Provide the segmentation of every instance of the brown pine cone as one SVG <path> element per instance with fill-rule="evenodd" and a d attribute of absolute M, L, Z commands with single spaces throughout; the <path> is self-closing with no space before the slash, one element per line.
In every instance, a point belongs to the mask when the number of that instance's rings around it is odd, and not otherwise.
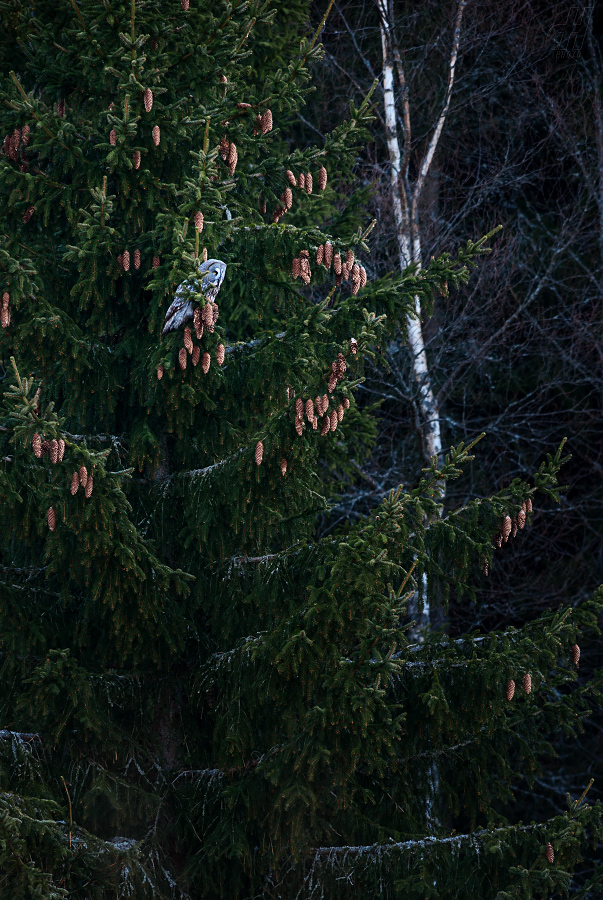
<path fill-rule="evenodd" d="M 514 538 L 516 537 L 518 526 L 517 520 L 514 517 L 511 521 L 511 527 L 512 525 L 511 533 L 511 537 Z"/>
<path fill-rule="evenodd" d="M 109 139 L 111 147 L 112 146 L 116 146 L 117 140 L 117 136 L 116 132 L 113 128 L 110 132 Z"/>
<path fill-rule="evenodd" d="M 129 271 L 130 265 L 130 255 L 129 251 L 125 250 L 122 256 L 122 264 L 123 268 L 126 272 Z"/>
<path fill-rule="evenodd" d="M 152 268 L 154 269 L 158 268 L 160 264 L 160 260 L 158 256 L 157 255 L 153 255 L 152 264 Z"/>
<path fill-rule="evenodd" d="M 515 682 L 511 679 L 508 683 L 506 689 L 506 698 L 508 702 L 513 698 L 515 690 Z"/>
<path fill-rule="evenodd" d="M 59 438 L 58 443 L 58 462 L 62 462 L 64 456 L 65 448 L 66 447 L 65 442 L 63 438 Z"/>
<path fill-rule="evenodd" d="M 23 216 L 22 222 L 25 223 L 29 222 L 33 215 L 35 211 L 35 206 L 29 206 Z"/>
<path fill-rule="evenodd" d="M 7 309 L 9 305 L 10 299 L 10 295 L 6 290 L 3 294 L 2 301 L 2 307 L 3 309 Z"/>
<path fill-rule="evenodd" d="M 298 436 L 301 436 L 303 431 L 303 419 L 302 419 L 298 416 L 296 416 L 295 421 L 295 429 Z"/>
<path fill-rule="evenodd" d="M 328 381 L 328 392 L 331 393 L 333 392 L 336 386 L 337 382 L 336 376 L 332 373 L 331 374 Z"/>
<path fill-rule="evenodd" d="M 338 379 L 339 380 L 343 379 L 347 370 L 347 364 L 344 355 L 341 353 L 337 353 L 337 370 L 336 374 Z"/>
<path fill-rule="evenodd" d="M 256 445 L 255 452 L 255 461 L 258 466 L 262 463 L 264 447 L 262 441 L 258 441 Z"/>
<path fill-rule="evenodd" d="M 80 485 L 79 476 L 77 472 L 74 472 L 72 477 L 70 489 L 71 494 L 74 495 L 76 494 L 78 490 Z"/>
<path fill-rule="evenodd" d="M 185 370 L 187 366 L 187 352 L 185 347 L 181 347 L 179 351 L 178 359 L 181 370 Z"/>
<path fill-rule="evenodd" d="M 350 271 L 350 267 L 344 262 L 342 262 L 341 268 L 341 272 L 342 278 L 345 282 L 349 279 Z"/>
<path fill-rule="evenodd" d="M 42 455 L 46 454 L 49 450 L 49 442 L 48 440 L 44 440 L 41 445 L 41 449 Z"/>
<path fill-rule="evenodd" d="M 196 211 L 194 219 L 194 223 L 196 230 L 200 233 L 202 232 L 204 224 L 204 219 L 202 211 Z"/>
<path fill-rule="evenodd" d="M 342 404 L 340 403 L 337 408 L 336 410 L 337 418 L 338 422 L 341 422 L 344 416 L 344 408 Z"/>
<path fill-rule="evenodd" d="M 224 362 L 225 356 L 225 347 L 221 342 L 217 347 L 216 356 L 218 365 L 222 366 Z"/>
<path fill-rule="evenodd" d="M 290 188 L 286 188 L 284 192 L 283 198 L 285 206 L 288 211 L 292 206 L 293 196 L 292 192 Z"/>
<path fill-rule="evenodd" d="M 571 649 L 572 657 L 574 665 L 577 666 L 579 665 L 580 653 L 580 647 L 576 644 L 574 644 Z"/>
<path fill-rule="evenodd" d="M 198 345 L 193 348 L 192 359 L 193 366 L 197 366 L 198 363 L 200 358 L 200 349 Z"/>
<path fill-rule="evenodd" d="M 37 458 L 42 458 L 42 451 L 41 446 L 42 442 L 39 433 L 35 432 L 32 438 L 32 447 L 34 454 Z"/>
<path fill-rule="evenodd" d="M 345 410 L 349 409 L 350 405 L 350 401 L 346 396 L 343 401 L 343 406 Z"/>
<path fill-rule="evenodd" d="M 324 245 L 320 245 L 317 247 L 316 254 L 316 261 L 317 265 L 321 265 L 323 263 L 324 257 Z"/>
<path fill-rule="evenodd" d="M 545 850 L 546 857 L 549 864 L 553 864 L 554 860 L 554 851 L 551 843 L 547 842 Z"/>
<path fill-rule="evenodd" d="M 58 442 L 56 439 L 52 439 L 49 444 L 49 454 L 51 462 L 53 465 L 57 463 L 58 459 Z"/>
<path fill-rule="evenodd" d="M 341 256 L 339 252 L 334 255 L 333 260 L 334 264 L 334 268 L 336 275 L 342 275 L 342 265 Z"/>
<path fill-rule="evenodd" d="M 140 166 L 141 160 L 141 153 L 138 149 L 133 152 L 133 168 L 134 170 L 138 170 Z"/>
<path fill-rule="evenodd" d="M 346 253 L 346 263 L 350 269 L 353 267 L 354 263 L 354 259 L 355 259 L 353 250 L 347 248 Z"/>
<path fill-rule="evenodd" d="M 332 245 L 330 241 L 326 241 L 324 245 L 324 262 L 327 269 L 329 269 L 331 265 L 333 258 L 333 249 Z"/>
<path fill-rule="evenodd" d="M 292 262 L 292 274 L 294 279 L 301 275 L 301 263 L 300 259 L 296 257 Z"/>
<path fill-rule="evenodd" d="M 303 415 L 304 407 L 304 401 L 300 398 L 296 398 L 295 404 L 296 416 L 300 419 Z"/>
<path fill-rule="evenodd" d="M 157 379 L 160 380 L 162 379 L 164 372 L 164 368 L 162 364 L 157 367 Z"/>
<path fill-rule="evenodd" d="M 338 423 L 338 418 L 337 413 L 335 409 L 333 409 L 330 414 L 330 427 L 331 431 L 335 431 L 337 427 Z"/>
<path fill-rule="evenodd" d="M 158 125 L 155 125 L 152 130 L 152 138 L 155 145 L 155 146 L 159 146 L 160 142 L 160 129 Z"/>
<path fill-rule="evenodd" d="M 519 529 L 523 529 L 525 525 L 526 521 L 526 513 L 522 508 L 517 515 L 517 524 Z"/>
<path fill-rule="evenodd" d="M 286 176 L 288 180 L 292 187 L 296 187 L 297 186 L 297 182 L 295 177 L 291 170 L 287 169 L 289 170 L 286 170 Z"/>
<path fill-rule="evenodd" d="M 183 340 L 185 349 L 187 350 L 189 354 L 192 354 L 193 344 L 191 330 L 189 326 L 185 326 L 184 331 Z"/>
<path fill-rule="evenodd" d="M 147 87 L 144 92 L 144 106 L 147 113 L 151 111 L 153 104 L 153 94 L 150 88 Z"/>
<path fill-rule="evenodd" d="M 140 267 L 141 263 L 141 257 L 140 250 L 136 249 L 134 252 L 133 257 L 134 267 L 137 271 Z"/>
<path fill-rule="evenodd" d="M 488 576 L 489 572 L 488 560 L 485 560 L 482 566 L 482 571 L 485 576 Z"/>
<path fill-rule="evenodd" d="M 273 119 L 272 114 L 270 109 L 267 109 L 261 118 L 261 130 L 263 135 L 271 131 L 273 127 Z"/>
<path fill-rule="evenodd" d="M 220 147 L 220 154 L 223 161 L 227 161 L 229 154 L 230 142 L 226 138 L 220 139 L 219 149 Z"/>
<path fill-rule="evenodd" d="M 202 369 L 205 375 L 208 373 L 210 366 L 211 360 L 209 352 L 204 352 L 202 359 Z"/>
<path fill-rule="evenodd" d="M 203 326 L 202 307 L 196 306 L 193 312 L 193 323 L 197 339 L 201 340 L 203 333 Z"/>
<path fill-rule="evenodd" d="M 238 152 L 235 144 L 231 141 L 229 148 L 228 161 L 229 169 L 231 177 L 233 176 L 235 171 L 238 160 Z"/>
<path fill-rule="evenodd" d="M 305 413 L 308 420 L 311 421 L 314 419 L 314 403 L 310 397 L 305 404 Z"/>
<path fill-rule="evenodd" d="M 526 673 L 523 678 L 523 687 L 527 695 L 529 695 L 531 691 L 532 687 L 532 681 L 530 673 Z"/>
<path fill-rule="evenodd" d="M 319 187 L 322 192 L 325 188 L 327 183 L 327 172 L 324 166 L 320 168 L 318 176 Z"/>
<path fill-rule="evenodd" d="M 65 114 L 65 101 L 64 99 L 60 99 L 57 104 L 57 112 L 59 116 L 63 118 Z"/>
<path fill-rule="evenodd" d="M 79 476 L 80 485 L 85 488 L 87 483 L 88 475 L 87 470 L 85 465 L 80 466 L 78 474 Z"/>
<path fill-rule="evenodd" d="M 286 477 L 287 469 L 287 460 L 283 457 L 280 462 L 280 466 L 281 474 Z"/>
<path fill-rule="evenodd" d="M 301 190 L 305 190 L 305 177 L 304 173 L 300 173 L 298 176 L 297 185 L 297 187 Z"/>
<path fill-rule="evenodd" d="M 87 483 L 85 489 L 85 497 L 88 498 L 91 496 L 93 489 L 93 476 L 89 474 L 87 481 Z"/>
<path fill-rule="evenodd" d="M 330 419 L 328 415 L 325 415 L 322 422 L 321 429 L 321 436 L 326 435 L 330 430 Z"/>
<path fill-rule="evenodd" d="M 505 543 L 507 542 L 512 529 L 511 517 L 507 515 L 503 518 L 500 529 L 500 532 Z"/>
<path fill-rule="evenodd" d="M 49 507 L 47 514 L 47 518 L 48 526 L 51 532 L 54 532 L 56 525 L 56 517 L 55 512 L 53 507 Z"/>
<path fill-rule="evenodd" d="M 309 195 L 312 193 L 313 183 L 312 175 L 309 171 L 305 176 L 305 182 L 304 187 L 307 194 Z"/>
<path fill-rule="evenodd" d="M 367 279 L 367 274 L 366 270 L 362 265 L 360 268 L 360 288 L 364 287 L 366 285 Z"/>
<path fill-rule="evenodd" d="M 358 351 L 358 343 L 356 339 L 351 337 L 350 342 L 350 350 L 353 355 L 356 355 Z"/>

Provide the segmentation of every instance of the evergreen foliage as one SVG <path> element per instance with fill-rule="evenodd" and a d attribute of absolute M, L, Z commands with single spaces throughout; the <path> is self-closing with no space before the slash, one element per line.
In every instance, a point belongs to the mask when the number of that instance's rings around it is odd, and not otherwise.
<path fill-rule="evenodd" d="M 415 488 L 393 490 L 368 517 L 318 540 L 315 521 L 375 442 L 374 409 L 359 409 L 353 397 L 367 359 L 379 358 L 381 343 L 401 328 L 417 294 L 428 313 L 436 295 L 467 281 L 494 232 L 417 272 L 367 283 L 356 295 L 313 258 L 328 239 L 337 253 L 367 254 L 371 224 L 362 215 L 361 194 L 342 212 L 337 184 L 347 178 L 371 117 L 370 96 L 316 148 L 289 148 L 282 127 L 310 89 L 307 66 L 321 52 L 314 35 L 296 42 L 305 4 L 277 9 L 288 25 L 273 52 L 266 47 L 276 10 L 265 2 L 203 4 L 77 0 L 61 9 L 46 1 L 1 0 L 0 136 L 7 135 L 0 163 L 0 293 L 8 295 L 0 338 L 4 389 L 0 429 L 0 710 L 0 889 L 6 898 L 352 897 L 513 898 L 554 896 L 569 885 L 583 842 L 601 837 L 601 808 L 569 797 L 567 815 L 534 824 L 513 821 L 513 788 L 521 778 L 533 779 L 557 729 L 575 734 L 600 692 L 601 678 L 578 686 L 570 649 L 583 630 L 597 630 L 603 596 L 500 633 L 469 634 L 453 642 L 436 633 L 412 644 L 406 610 L 412 592 L 432 591 L 445 600 L 452 585 L 472 596 L 480 566 L 492 561 L 499 522 L 536 497 L 557 496 L 562 447 L 527 481 L 514 480 L 504 491 L 439 516 L 440 484 L 461 476 L 477 440 L 431 463 Z M 182 328 L 161 338 L 162 320 L 178 286 L 193 277 L 204 251 L 228 264 L 215 328 L 194 341 L 211 365 L 178 365 Z M 325 395 L 338 415 L 326 434 L 298 415 L 296 403 Z M 292 261 L 308 250 L 312 279 L 302 287 L 292 276 Z M 291 186 L 286 170 L 313 174 L 313 190 Z M 293 208 L 272 222 L 286 188 L 292 188 Z M 518 682 L 515 698 L 504 700 L 510 678 Z M 322 165 L 329 179 L 324 192 L 317 185 Z M 270 109 L 275 127 L 258 127 Z"/>

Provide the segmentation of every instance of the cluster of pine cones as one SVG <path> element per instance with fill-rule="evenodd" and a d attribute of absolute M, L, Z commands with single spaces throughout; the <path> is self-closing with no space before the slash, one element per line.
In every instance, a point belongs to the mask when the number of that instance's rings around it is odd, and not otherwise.
<path fill-rule="evenodd" d="M 231 177 L 234 175 L 238 159 L 238 152 L 234 142 L 230 142 L 227 138 L 223 138 L 219 144 L 221 158 L 228 164 Z"/>
<path fill-rule="evenodd" d="M 192 333 L 189 326 L 185 326 L 183 336 L 184 345 L 179 351 L 178 359 L 181 370 L 185 370 L 187 366 L 187 353 L 191 356 L 193 367 L 198 365 L 200 358 L 204 374 L 208 373 L 211 362 L 210 353 L 206 351 L 202 355 L 199 345 L 193 345 Z M 219 313 L 218 304 L 210 301 L 203 306 L 194 308 L 193 321 L 196 337 L 200 341 L 206 327 L 209 333 L 214 333 L 215 325 Z M 218 343 L 216 350 L 216 360 L 220 366 L 224 363 L 225 355 L 225 347 L 223 343 Z M 161 380 L 164 373 L 164 368 L 161 364 L 157 369 L 157 379 Z"/>
<path fill-rule="evenodd" d="M 507 515 L 502 520 L 499 533 L 495 536 L 494 541 L 497 548 L 501 547 L 503 542 L 507 542 L 510 536 L 514 538 L 516 536 L 518 529 L 523 529 L 526 522 L 526 514 L 533 512 L 532 502 L 530 497 L 522 503 L 522 507 L 519 511 L 516 517 L 512 518 Z"/>
<path fill-rule="evenodd" d="M 272 218 L 275 224 L 284 216 L 285 212 L 291 208 L 293 200 L 293 194 L 291 188 L 296 188 L 310 195 L 313 188 L 313 178 L 310 172 L 298 174 L 297 178 L 291 170 L 286 170 L 286 176 L 291 186 L 287 187 L 279 199 L 281 204 L 275 208 Z M 327 182 L 327 172 L 323 165 L 319 171 L 318 176 L 318 181 L 321 192 L 325 189 Z M 265 212 L 265 202 L 262 198 L 260 202 L 260 211 Z"/>
<path fill-rule="evenodd" d="M 21 156 L 20 172 L 26 172 L 28 168 L 28 160 L 25 154 L 25 149 L 29 142 L 31 131 L 30 126 L 26 124 L 21 129 L 17 128 L 11 133 L 5 136 L 3 143 L 3 154 L 14 162 L 19 162 L 19 156 Z"/>
<path fill-rule="evenodd" d="M 322 265 L 328 270 L 333 265 L 336 277 L 336 285 L 339 286 L 343 280 L 352 279 L 352 294 L 356 295 L 361 287 L 365 286 L 367 279 L 366 269 L 355 262 L 354 253 L 351 249 L 347 249 L 345 261 L 343 261 L 340 252 L 334 254 L 331 241 L 326 241 L 325 244 L 318 246 L 316 253 L 316 259 L 317 265 Z M 311 272 L 309 260 L 309 254 L 308 250 L 302 250 L 297 258 L 292 260 L 292 274 L 294 278 L 300 277 L 307 285 L 311 279 Z"/>
<path fill-rule="evenodd" d="M 32 447 L 34 454 L 37 458 L 41 458 L 48 452 L 52 465 L 62 461 L 65 450 L 65 442 L 62 438 L 49 440 L 42 440 L 40 434 L 36 432 L 32 438 Z"/>
<path fill-rule="evenodd" d="M 78 471 L 73 473 L 70 488 L 70 492 L 73 497 L 78 491 L 80 486 L 84 488 L 85 496 L 87 499 L 91 496 L 93 489 L 93 475 L 88 473 L 85 465 L 81 465 Z"/>

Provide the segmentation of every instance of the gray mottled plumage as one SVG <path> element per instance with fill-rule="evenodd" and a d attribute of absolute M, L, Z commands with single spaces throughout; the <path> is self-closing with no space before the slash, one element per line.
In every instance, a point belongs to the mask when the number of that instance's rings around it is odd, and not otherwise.
<path fill-rule="evenodd" d="M 196 303 L 188 297 L 191 293 L 202 292 L 208 301 L 214 301 L 223 282 L 227 266 L 224 262 L 214 259 L 209 259 L 205 262 L 201 263 L 198 269 L 198 274 L 201 279 L 200 284 L 197 279 L 186 281 L 179 285 L 176 291 L 174 299 L 166 313 L 162 336 L 181 327 L 186 322 L 193 319 L 193 313 Z"/>

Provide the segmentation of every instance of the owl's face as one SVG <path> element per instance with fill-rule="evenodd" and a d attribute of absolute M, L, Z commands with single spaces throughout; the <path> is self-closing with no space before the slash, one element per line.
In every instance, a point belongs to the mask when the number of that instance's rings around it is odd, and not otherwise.
<path fill-rule="evenodd" d="M 210 259 L 199 266 L 199 274 L 204 276 L 201 283 L 203 292 L 211 288 L 217 293 L 224 279 L 226 270 L 226 264 L 220 260 Z"/>

